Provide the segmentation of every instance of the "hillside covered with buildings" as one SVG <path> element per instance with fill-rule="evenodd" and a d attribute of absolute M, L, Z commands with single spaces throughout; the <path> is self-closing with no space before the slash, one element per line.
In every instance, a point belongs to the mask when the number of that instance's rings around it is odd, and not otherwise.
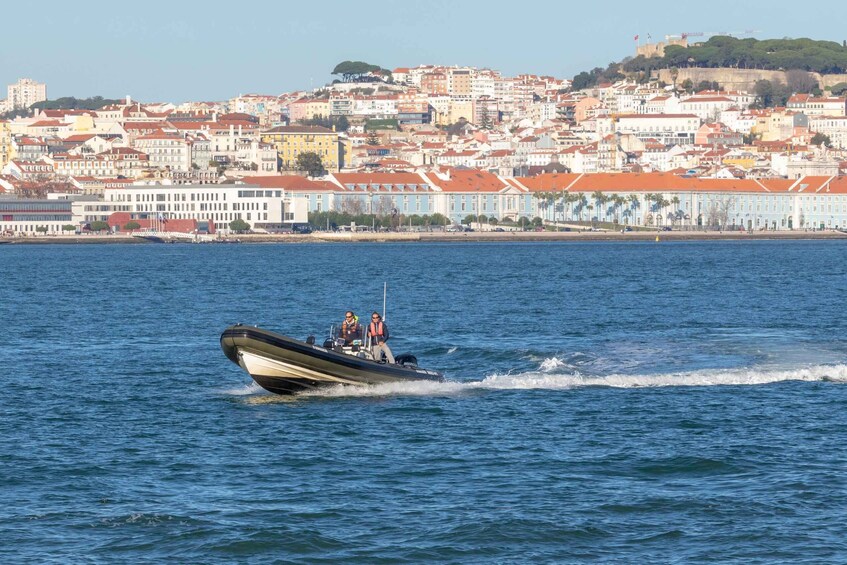
<path fill-rule="evenodd" d="M 721 83 L 689 84 L 634 72 L 595 72 L 591 81 L 525 74 L 508 77 L 493 69 L 428 65 L 389 69 L 349 60 L 335 68 L 337 80 L 309 91 L 238 95 L 228 100 L 146 103 L 129 98 L 101 101 L 98 108 L 63 108 L 47 102 L 46 85 L 25 78 L 10 87 L 1 106 L 9 118 L 0 122 L 0 202 L 53 199 L 68 202 L 61 218 L 17 210 L 0 216 L 0 230 L 12 233 L 54 232 L 119 216 L 122 222 L 163 218 L 196 221 L 223 229 L 237 219 L 259 228 L 326 212 L 401 217 L 405 223 L 424 223 L 435 217 L 458 223 L 473 215 L 500 222 L 538 219 L 549 222 L 609 222 L 642 226 L 778 228 L 847 227 L 844 174 L 847 167 L 847 100 L 840 89 L 819 85 L 786 92 L 782 100 L 759 89 L 727 89 Z"/>

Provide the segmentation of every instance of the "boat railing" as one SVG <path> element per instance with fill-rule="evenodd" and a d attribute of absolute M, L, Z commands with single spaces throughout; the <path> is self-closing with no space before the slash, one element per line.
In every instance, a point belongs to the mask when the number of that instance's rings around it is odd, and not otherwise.
<path fill-rule="evenodd" d="M 367 335 L 367 329 L 365 325 L 360 323 L 356 334 L 345 339 L 342 335 L 341 330 L 341 325 L 332 324 L 330 328 L 329 335 L 324 344 L 327 347 L 339 352 L 361 357 L 371 358 L 371 354 L 370 339 Z"/>

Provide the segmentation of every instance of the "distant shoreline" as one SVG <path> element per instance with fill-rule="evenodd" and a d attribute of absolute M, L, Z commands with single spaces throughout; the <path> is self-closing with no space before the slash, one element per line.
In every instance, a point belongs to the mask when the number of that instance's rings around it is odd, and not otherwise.
<path fill-rule="evenodd" d="M 674 231 L 664 232 L 651 231 L 613 232 L 572 231 L 568 232 L 462 232 L 458 233 L 438 232 L 357 232 L 317 232 L 305 235 L 297 234 L 249 234 L 228 237 L 223 243 L 259 244 L 264 243 L 312 243 L 415 242 L 575 242 L 618 241 L 665 241 L 763 240 L 847 240 L 847 233 L 832 230 L 824 231 L 806 231 L 708 232 Z M 151 244 L 145 240 L 123 235 L 101 235 L 73 236 L 58 235 L 15 238 L 0 238 L 0 244 L 21 245 L 36 244 Z"/>

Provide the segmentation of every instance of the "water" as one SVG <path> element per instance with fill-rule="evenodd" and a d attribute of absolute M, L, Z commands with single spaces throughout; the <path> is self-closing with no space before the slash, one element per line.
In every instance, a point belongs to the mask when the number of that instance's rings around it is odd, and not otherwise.
<path fill-rule="evenodd" d="M 0 246 L 3 384 L 0 401 L 0 558 L 4 562 L 160 562 L 246 563 L 411 562 L 846 562 L 847 358 L 844 312 L 846 248 L 843 242 L 249 245 Z M 414 351 L 423 365 L 445 371 L 449 381 L 327 391 L 290 398 L 267 395 L 219 351 L 218 334 L 232 322 L 255 324 L 303 338 L 322 331 L 351 307 L 361 316 L 382 307 L 382 281 L 389 284 L 388 311 L 394 352 Z"/>

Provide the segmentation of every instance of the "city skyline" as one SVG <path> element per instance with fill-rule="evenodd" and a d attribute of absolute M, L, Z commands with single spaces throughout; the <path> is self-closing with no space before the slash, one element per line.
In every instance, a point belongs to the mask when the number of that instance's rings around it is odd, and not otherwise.
<path fill-rule="evenodd" d="M 0 53 L 0 82 L 7 84 L 25 76 L 47 84 L 50 100 L 63 96 L 116 98 L 128 95 L 147 101 L 219 100 L 250 92 L 273 94 L 317 87 L 332 81 L 331 69 L 342 60 L 362 60 L 388 68 L 423 64 L 464 65 L 497 69 L 509 76 L 526 73 L 572 78 L 576 73 L 633 55 L 636 34 L 641 42 L 662 40 L 666 34 L 730 32 L 742 33 L 754 29 L 756 38 L 805 37 L 842 41 L 836 18 L 815 22 L 816 15 L 830 6 L 837 11 L 834 1 L 818 4 L 815 13 L 792 9 L 791 18 L 783 17 L 789 7 L 785 2 L 770 3 L 767 15 L 751 7 L 749 16 L 739 15 L 739 3 L 722 0 L 711 4 L 708 13 L 692 15 L 690 7 L 664 2 L 651 4 L 649 10 L 630 13 L 632 5 L 617 1 L 608 2 L 601 19 L 591 5 L 564 5 L 547 1 L 523 2 L 518 15 L 513 2 L 466 3 L 455 6 L 446 1 L 373 3 L 361 8 L 329 0 L 320 11 L 310 6 L 257 2 L 241 17 L 233 16 L 223 3 L 169 4 L 156 0 L 141 5 L 94 2 L 84 11 L 64 5 L 49 5 L 38 18 L 20 6 L 5 8 L 9 19 L 18 23 L 7 30 L 7 49 Z"/>

